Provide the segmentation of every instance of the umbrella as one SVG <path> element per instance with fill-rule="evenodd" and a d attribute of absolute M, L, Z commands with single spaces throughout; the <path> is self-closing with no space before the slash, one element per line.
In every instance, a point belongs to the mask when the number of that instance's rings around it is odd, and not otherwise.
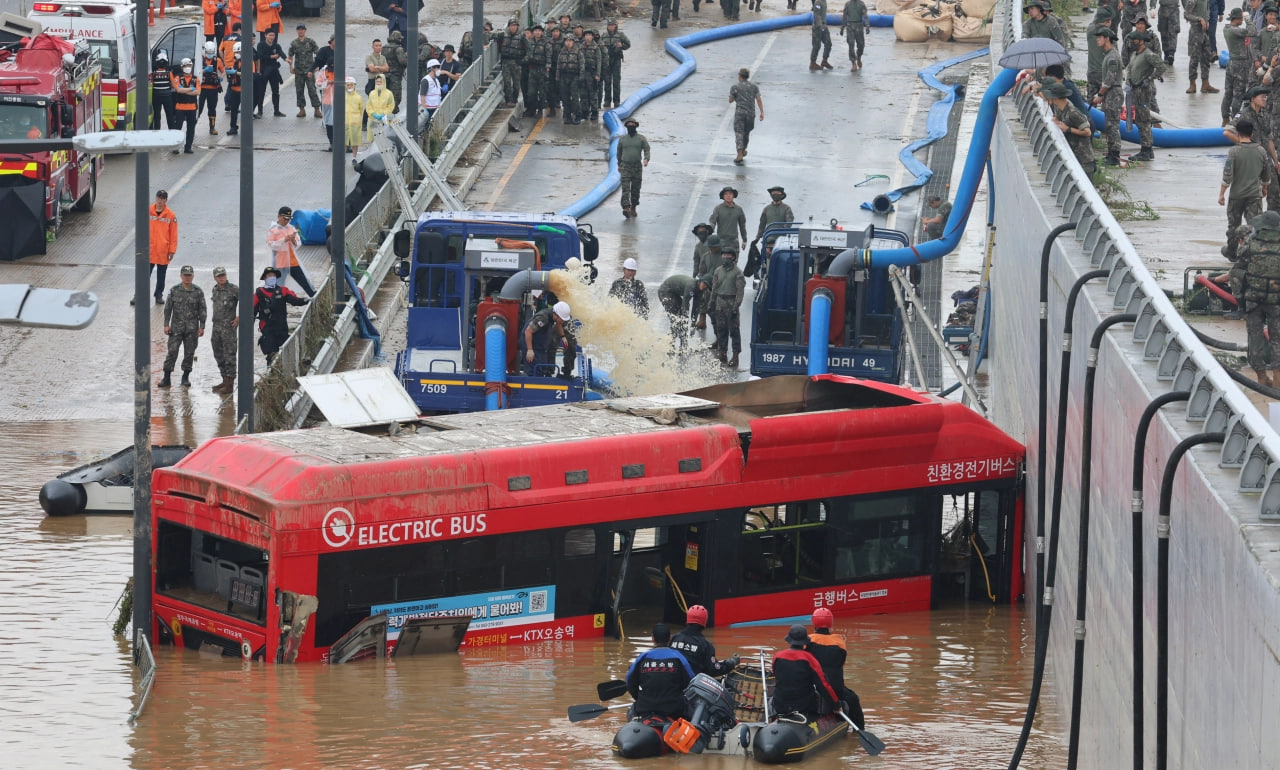
<path fill-rule="evenodd" d="M 389 6 L 393 4 L 399 5 L 403 8 L 407 3 L 403 0 L 396 2 L 392 0 L 369 0 L 370 6 L 373 13 L 384 18 L 390 18 Z M 420 11 L 424 6 L 424 0 L 418 0 L 418 7 Z"/>
<path fill-rule="evenodd" d="M 1038 37 L 1021 40 L 1009 46 L 998 62 L 1001 67 L 1019 70 L 1026 69 L 1041 69 L 1050 65 L 1067 63 L 1072 59 L 1062 45 L 1051 39 Z"/>
<path fill-rule="evenodd" d="M 10 261 L 34 254 L 44 254 L 46 246 L 44 230 L 45 186 L 42 182 L 0 188 L 0 211 L 5 211 L 5 223 L 0 229 L 0 260 Z"/>

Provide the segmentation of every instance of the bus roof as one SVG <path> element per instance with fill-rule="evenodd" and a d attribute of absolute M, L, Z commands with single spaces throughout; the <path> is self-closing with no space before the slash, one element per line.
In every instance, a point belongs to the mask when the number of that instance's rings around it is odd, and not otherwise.
<path fill-rule="evenodd" d="M 1014 478 L 1024 453 L 1022 446 L 965 406 L 895 386 L 831 375 L 812 377 L 798 375 L 713 386 L 685 393 L 425 418 L 399 435 L 374 435 L 331 427 L 218 438 L 206 442 L 175 466 L 155 471 L 153 486 L 159 507 L 168 495 L 225 506 L 250 515 L 269 528 L 312 528 L 330 506 L 388 498 L 405 500 L 381 514 L 392 517 L 589 500 L 599 497 L 760 482 L 788 485 L 808 477 L 857 475 L 874 480 L 891 469 L 908 469 L 909 481 L 893 480 L 894 488 L 929 485 L 924 467 L 941 463 L 949 479 L 953 463 L 973 462 L 971 479 Z"/>

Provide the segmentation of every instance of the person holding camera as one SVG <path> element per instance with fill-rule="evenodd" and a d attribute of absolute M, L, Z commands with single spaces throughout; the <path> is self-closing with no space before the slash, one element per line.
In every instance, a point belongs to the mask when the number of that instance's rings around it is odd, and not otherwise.
<path fill-rule="evenodd" d="M 275 354 L 288 338 L 287 305 L 304 306 L 309 303 L 309 299 L 299 297 L 286 287 L 279 283 L 282 273 L 277 267 L 267 266 L 260 277 L 264 285 L 255 290 L 253 301 L 254 315 L 258 319 L 260 333 L 259 346 L 266 358 L 267 365 L 270 365 Z"/>

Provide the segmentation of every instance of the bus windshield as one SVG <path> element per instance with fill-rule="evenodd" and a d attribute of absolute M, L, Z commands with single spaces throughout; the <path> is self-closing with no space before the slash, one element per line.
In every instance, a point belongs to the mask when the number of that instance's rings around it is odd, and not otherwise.
<path fill-rule="evenodd" d="M 266 574 L 268 567 L 268 554 L 262 550 L 173 523 L 161 520 L 157 529 L 158 540 L 156 574 L 156 589 L 158 593 L 260 625 L 264 624 Z"/>
<path fill-rule="evenodd" d="M 28 104 L 11 104 L 0 104 L 0 140 L 27 139 L 40 139 L 48 137 L 48 112 L 40 106 Z"/>

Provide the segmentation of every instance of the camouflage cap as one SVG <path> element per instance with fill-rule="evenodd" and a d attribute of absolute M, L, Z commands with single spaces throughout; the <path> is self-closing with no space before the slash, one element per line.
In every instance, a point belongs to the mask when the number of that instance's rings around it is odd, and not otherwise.
<path fill-rule="evenodd" d="M 1047 9 L 1047 3 L 1043 0 L 1028 0 L 1028 2 L 1024 3 L 1023 10 L 1026 11 L 1033 7 L 1040 8 L 1042 11 Z"/>
<path fill-rule="evenodd" d="M 219 266 L 213 269 L 212 273 L 214 277 L 225 276 L 227 273 L 225 267 Z"/>
<path fill-rule="evenodd" d="M 194 275 L 194 268 L 190 265 L 183 265 L 180 270 L 180 275 Z"/>
<path fill-rule="evenodd" d="M 1046 98 L 1053 99 L 1065 99 L 1070 97 L 1070 91 L 1064 84 L 1055 82 L 1049 82 L 1044 84 L 1040 90 L 1041 94 Z"/>
<path fill-rule="evenodd" d="M 1150 42 L 1153 38 L 1152 33 L 1148 31 L 1133 31 L 1128 36 L 1130 40 L 1136 40 L 1146 42 Z"/>
<path fill-rule="evenodd" d="M 1276 4 L 1268 2 L 1269 3 L 1265 3 L 1260 7 L 1264 15 L 1268 13 L 1280 12 L 1280 8 L 1278 8 Z"/>
<path fill-rule="evenodd" d="M 1255 86 L 1247 90 L 1246 94 L 1246 98 L 1251 99 L 1257 96 L 1264 95 L 1269 95 L 1270 89 L 1264 86 Z"/>
<path fill-rule="evenodd" d="M 617 20 L 611 17 L 606 19 L 606 26 L 617 26 L 618 24 Z"/>
<path fill-rule="evenodd" d="M 397 43 L 403 41 L 403 34 L 398 30 L 393 30 L 388 37 L 391 42 L 395 42 Z"/>
<path fill-rule="evenodd" d="M 721 240 L 718 234 L 713 233 L 707 240 L 707 245 L 712 248 L 719 247 L 721 244 Z"/>
<path fill-rule="evenodd" d="M 698 283 L 704 284 L 708 286 L 708 287 L 712 285 L 713 279 L 713 273 L 707 273 L 697 278 Z"/>
<path fill-rule="evenodd" d="M 1268 211 L 1255 217 L 1249 221 L 1249 226 L 1257 230 L 1280 230 L 1280 213 L 1273 211 Z"/>
<path fill-rule="evenodd" d="M 1238 7 L 1231 10 L 1228 16 L 1229 20 L 1242 19 L 1243 17 L 1243 10 Z"/>
<path fill-rule="evenodd" d="M 1094 31 L 1094 37 L 1105 37 L 1113 41 L 1117 40 L 1118 37 L 1115 31 L 1106 27 L 1101 27 Z"/>

